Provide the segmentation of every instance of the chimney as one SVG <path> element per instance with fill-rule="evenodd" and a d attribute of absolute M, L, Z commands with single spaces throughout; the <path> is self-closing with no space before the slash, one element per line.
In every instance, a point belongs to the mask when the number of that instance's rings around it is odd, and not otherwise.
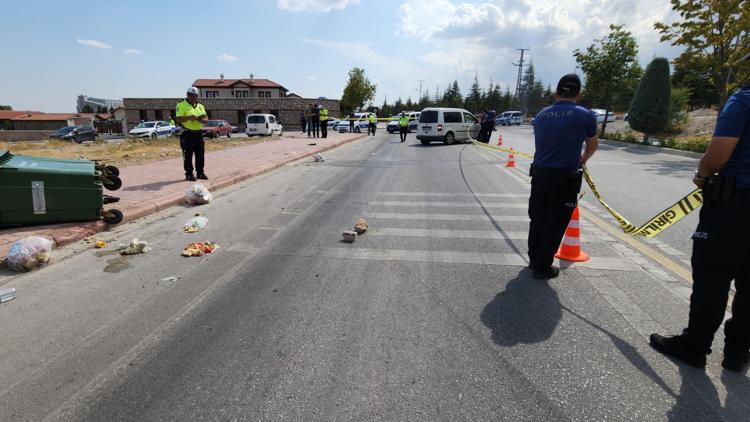
<path fill-rule="evenodd" d="M 254 74 L 251 73 L 250 76 L 250 81 L 253 82 L 254 82 Z"/>
<path fill-rule="evenodd" d="M 224 74 L 222 74 L 224 73 L 220 74 L 220 81 L 223 82 L 224 82 Z"/>

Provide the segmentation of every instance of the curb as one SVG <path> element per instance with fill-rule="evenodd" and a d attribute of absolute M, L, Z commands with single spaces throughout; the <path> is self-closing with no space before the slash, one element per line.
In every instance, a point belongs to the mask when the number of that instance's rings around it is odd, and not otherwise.
<path fill-rule="evenodd" d="M 625 142 L 605 139 L 598 139 L 601 143 L 628 148 L 638 149 L 667 154 L 686 157 L 693 158 L 701 158 L 704 154 L 688 151 L 677 150 L 673 149 L 664 147 L 660 147 L 649 145 L 634 144 Z"/>
<path fill-rule="evenodd" d="M 296 156 L 286 158 L 279 162 L 242 172 L 239 171 L 233 175 L 210 182 L 207 186 L 211 192 L 217 191 L 241 182 L 270 172 L 285 166 L 290 163 L 309 157 L 317 153 L 328 151 L 364 138 L 368 135 L 361 134 L 353 138 L 341 141 L 331 145 Z M 118 226 L 131 222 L 152 214 L 184 203 L 184 194 L 177 195 L 165 196 L 152 202 L 148 202 L 128 213 Z M 55 248 L 64 246 L 78 241 L 95 234 L 108 231 L 110 226 L 101 221 L 74 223 L 63 223 L 72 225 L 80 229 L 71 235 L 51 238 L 55 244 Z M 46 236 L 42 232 L 39 236 Z M 3 255 L 8 252 L 4 250 Z"/>

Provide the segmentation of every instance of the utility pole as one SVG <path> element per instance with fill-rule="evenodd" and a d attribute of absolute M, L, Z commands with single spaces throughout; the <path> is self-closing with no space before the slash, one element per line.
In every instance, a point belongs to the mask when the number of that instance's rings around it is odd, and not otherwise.
<path fill-rule="evenodd" d="M 516 50 L 521 52 L 520 59 L 518 63 L 513 63 L 513 67 L 514 66 L 518 67 L 518 72 L 515 97 L 516 104 L 519 104 L 520 100 L 522 82 L 524 61 L 524 52 L 531 50 L 528 48 L 521 48 Z"/>
<path fill-rule="evenodd" d="M 418 80 L 419 84 L 419 97 L 418 101 L 419 103 L 422 99 L 422 87 L 424 80 Z"/>

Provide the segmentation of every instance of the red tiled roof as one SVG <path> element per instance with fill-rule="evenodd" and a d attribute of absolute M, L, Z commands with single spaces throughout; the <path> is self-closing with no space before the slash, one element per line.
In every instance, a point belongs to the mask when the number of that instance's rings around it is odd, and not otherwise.
<path fill-rule="evenodd" d="M 26 111 L 16 110 L 0 110 L 0 120 L 10 120 L 24 115 L 31 114 L 41 114 L 41 112 L 36 111 L 32 111 L 24 110 Z"/>
<path fill-rule="evenodd" d="M 61 121 L 73 119 L 78 118 L 78 119 L 90 117 L 94 116 L 86 116 L 82 114 L 68 113 L 41 113 L 39 114 L 27 114 L 11 119 L 17 121 Z"/>
<path fill-rule="evenodd" d="M 242 82 L 252 87 L 261 88 L 280 88 L 286 90 L 284 87 L 268 79 L 259 79 L 224 79 L 223 81 L 220 79 L 197 79 L 192 85 L 196 87 L 209 88 L 228 88 L 237 83 Z"/>

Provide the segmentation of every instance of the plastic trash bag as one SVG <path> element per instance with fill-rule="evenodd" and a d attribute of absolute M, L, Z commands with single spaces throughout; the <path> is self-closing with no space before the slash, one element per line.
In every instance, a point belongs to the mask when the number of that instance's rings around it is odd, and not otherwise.
<path fill-rule="evenodd" d="M 205 217 L 201 216 L 197 216 L 185 222 L 184 227 L 184 232 L 189 233 L 194 233 L 199 231 L 203 229 L 208 225 L 209 219 Z"/>
<path fill-rule="evenodd" d="M 152 250 L 147 241 L 142 241 L 134 237 L 127 245 L 121 243 L 117 250 L 118 250 L 121 255 L 132 255 L 150 252 Z"/>
<path fill-rule="evenodd" d="M 199 183 L 195 183 L 186 193 L 186 201 L 190 204 L 197 205 L 208 204 L 212 199 L 212 195 L 208 189 L 203 185 Z"/>
<path fill-rule="evenodd" d="M 54 243 L 52 240 L 42 237 L 32 236 L 17 241 L 13 243 L 6 259 L 7 267 L 13 270 L 25 272 L 44 267 L 49 264 L 50 258 L 49 252 L 53 249 Z"/>

